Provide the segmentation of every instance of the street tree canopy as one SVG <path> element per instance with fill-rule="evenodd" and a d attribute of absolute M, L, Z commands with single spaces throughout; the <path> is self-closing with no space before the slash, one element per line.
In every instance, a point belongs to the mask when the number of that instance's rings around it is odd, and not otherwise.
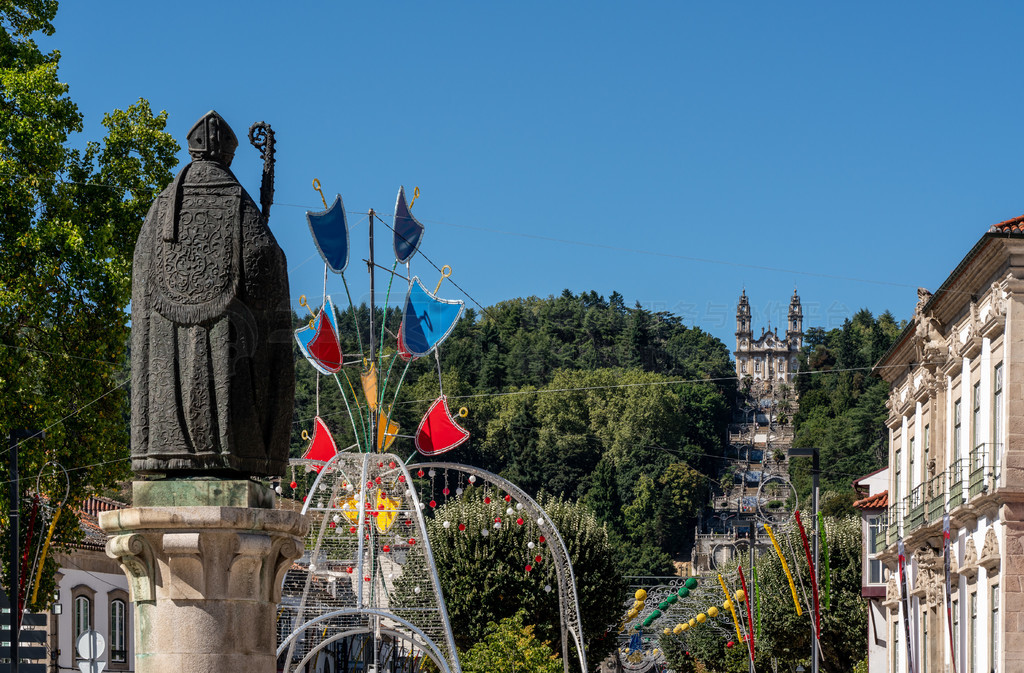
<path fill-rule="evenodd" d="M 83 118 L 58 75 L 59 51 L 42 52 L 32 37 L 38 33 L 51 36 L 58 3 L 52 0 L 7 0 L 0 2 L 0 240 L 4 254 L 0 258 L 0 426 L 5 439 L 13 429 L 46 430 L 45 440 L 29 439 L 17 447 L 22 477 L 34 487 L 36 476 L 47 461 L 57 461 L 71 472 L 71 505 L 87 496 L 87 489 L 107 487 L 128 474 L 127 348 L 132 254 L 139 228 L 156 194 L 171 180 L 178 144 L 164 131 L 167 113 L 154 114 L 145 100 L 103 116 L 106 135 L 101 141 L 71 143 L 72 135 L 83 131 Z M 58 529 L 58 539 L 73 540 L 78 533 L 76 520 L 67 515 Z M 0 493 L 1 511 L 7 513 L 7 488 Z M 52 497 L 63 497 L 63 476 L 60 489 L 50 483 Z M 0 468 L 4 482 L 8 477 L 6 454 Z"/>

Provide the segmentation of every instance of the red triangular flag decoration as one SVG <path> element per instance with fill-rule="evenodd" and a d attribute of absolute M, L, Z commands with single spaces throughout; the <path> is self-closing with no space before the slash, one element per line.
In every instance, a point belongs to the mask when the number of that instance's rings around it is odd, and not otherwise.
<path fill-rule="evenodd" d="M 415 446 L 420 453 L 428 456 L 440 454 L 453 449 L 468 440 L 470 434 L 456 423 L 451 414 L 446 401 L 446 397 L 442 395 L 432 405 L 421 421 L 415 435 Z"/>
<path fill-rule="evenodd" d="M 404 340 L 402 335 L 404 330 L 401 326 L 398 332 L 397 343 L 398 354 L 402 359 L 402 360 L 407 362 L 416 358 L 413 354 L 409 352 L 405 345 Z"/>
<path fill-rule="evenodd" d="M 308 460 L 321 461 L 325 463 L 332 459 L 338 452 L 336 445 L 330 432 L 325 424 L 319 416 L 314 418 L 315 424 L 313 436 L 302 458 Z M 320 471 L 321 467 L 312 467 L 316 472 Z"/>

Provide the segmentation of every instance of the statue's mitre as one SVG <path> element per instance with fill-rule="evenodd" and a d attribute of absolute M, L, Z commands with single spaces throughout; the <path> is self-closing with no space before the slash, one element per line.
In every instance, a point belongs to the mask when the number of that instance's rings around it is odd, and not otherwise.
<path fill-rule="evenodd" d="M 187 135 L 188 146 L 189 152 L 193 159 L 215 160 L 229 166 L 239 142 L 233 131 L 225 120 L 216 111 L 211 110 L 196 122 Z"/>

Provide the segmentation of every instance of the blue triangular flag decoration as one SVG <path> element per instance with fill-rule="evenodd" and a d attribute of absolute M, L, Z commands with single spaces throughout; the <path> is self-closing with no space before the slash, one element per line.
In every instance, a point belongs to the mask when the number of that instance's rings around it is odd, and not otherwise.
<path fill-rule="evenodd" d="M 336 273 L 342 273 L 347 266 L 349 258 L 349 239 L 346 214 L 340 195 L 336 195 L 334 202 L 326 210 L 318 212 L 307 211 L 306 216 L 315 245 L 330 270 Z"/>
<path fill-rule="evenodd" d="M 404 264 L 417 252 L 424 232 L 424 226 L 413 217 L 407 204 L 403 185 L 399 191 L 396 203 L 394 218 L 394 249 L 397 261 Z"/>
<path fill-rule="evenodd" d="M 401 329 L 403 342 L 408 352 L 413 356 L 420 357 L 427 355 L 449 335 L 463 313 L 464 305 L 463 301 L 439 299 L 424 288 L 418 277 L 413 277 L 406 298 Z"/>

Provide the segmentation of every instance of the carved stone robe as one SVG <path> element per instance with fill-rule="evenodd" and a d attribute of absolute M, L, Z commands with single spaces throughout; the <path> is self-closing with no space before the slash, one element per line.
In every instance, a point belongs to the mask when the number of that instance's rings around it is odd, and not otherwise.
<path fill-rule="evenodd" d="M 154 202 L 139 235 L 133 263 L 131 359 L 132 379 L 131 457 L 135 473 L 167 473 L 179 476 L 210 474 L 222 476 L 278 476 L 286 470 L 294 397 L 294 367 L 286 259 L 261 213 L 227 166 L 215 161 L 197 160 L 187 165 Z"/>

